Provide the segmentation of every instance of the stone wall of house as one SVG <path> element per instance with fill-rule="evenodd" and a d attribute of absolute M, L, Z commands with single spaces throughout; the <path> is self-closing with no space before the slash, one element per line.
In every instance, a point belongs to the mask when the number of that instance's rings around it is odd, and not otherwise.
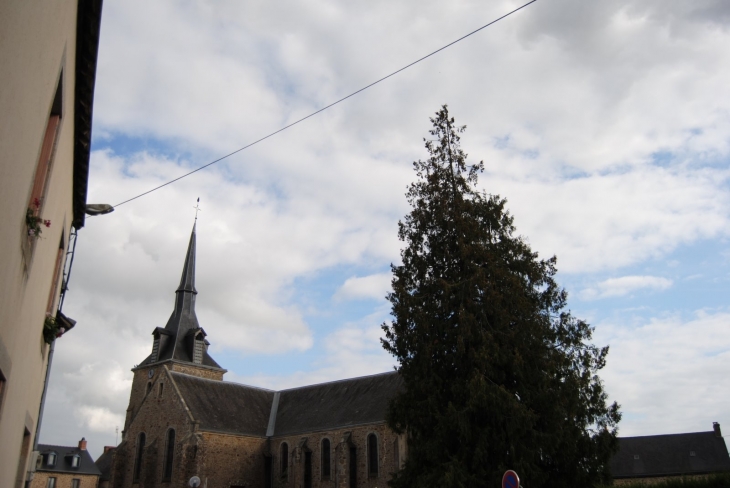
<path fill-rule="evenodd" d="M 306 451 L 311 452 L 312 488 L 350 488 L 350 459 L 351 447 L 355 447 L 356 471 L 356 487 L 361 488 L 386 487 L 391 475 L 401 467 L 407 454 L 407 447 L 404 437 L 396 435 L 383 423 L 312 433 L 303 433 L 298 435 L 273 437 L 270 441 L 274 487 L 299 488 L 304 487 Z M 378 442 L 378 473 L 370 473 L 367 444 L 367 438 L 371 433 L 376 435 Z M 330 474 L 329 479 L 322 474 L 322 442 L 325 438 L 330 440 Z M 287 476 L 283 476 L 282 459 L 282 445 L 285 441 L 288 445 L 289 457 L 287 469 Z"/>
<path fill-rule="evenodd" d="M 122 442 L 117 448 L 112 469 L 110 486 L 117 488 L 136 488 L 148 488 L 161 486 L 162 481 L 168 430 L 175 429 L 175 448 L 173 458 L 173 473 L 169 486 L 185 486 L 188 479 L 200 471 L 200 447 L 202 436 L 198 429 L 198 424 L 192 418 L 164 368 L 158 367 L 155 372 L 151 390 L 143 399 L 136 414 L 128 425 Z M 139 482 L 134 482 L 133 478 L 137 444 L 142 431 L 145 435 L 145 446 L 140 473 Z M 135 389 L 133 384 L 132 400 L 134 400 Z M 164 385 L 160 394 L 160 384 Z"/>
<path fill-rule="evenodd" d="M 79 488 L 97 488 L 98 479 L 98 475 L 89 475 L 73 473 L 63 473 L 45 472 L 37 471 L 30 485 L 31 488 L 46 488 L 48 485 L 48 478 L 52 477 L 56 477 L 56 488 L 71 488 L 73 479 L 79 479 L 80 481 Z"/>
<path fill-rule="evenodd" d="M 210 488 L 251 487 L 264 487 L 265 457 L 267 450 L 267 440 L 262 437 L 251 437 L 208 432 L 202 432 L 200 472 L 197 474 L 201 479 Z"/>
<path fill-rule="evenodd" d="M 204 367 L 199 367 L 192 365 L 187 365 L 176 363 L 170 363 L 170 370 L 173 371 L 212 380 L 222 381 L 223 379 L 224 371 L 221 370 L 211 369 Z"/>
<path fill-rule="evenodd" d="M 221 381 L 223 377 L 224 372 L 220 370 L 216 370 L 192 365 L 183 365 L 171 362 L 167 362 L 133 369 L 133 380 L 128 407 L 126 414 L 125 425 L 122 435 L 124 440 L 128 426 L 136 415 L 142 403 L 149 393 L 154 397 L 158 395 L 157 387 L 159 388 L 157 381 L 166 367 L 170 370 L 199 377 Z"/>
<path fill-rule="evenodd" d="M 668 481 L 687 480 L 694 480 L 703 479 L 712 475 L 708 474 L 701 474 L 699 475 L 677 476 L 647 477 L 641 478 L 629 478 L 615 479 L 613 482 L 614 486 L 629 485 L 629 484 L 640 483 L 648 486 L 663 483 Z"/>
<path fill-rule="evenodd" d="M 124 440 L 126 430 L 139 409 L 147 394 L 148 389 L 151 389 L 152 385 L 163 370 L 162 368 L 148 367 L 133 370 L 133 381 L 130 393 L 130 398 L 126 414 L 124 430 L 122 432 L 122 437 Z M 150 370 L 153 373 L 150 375 Z"/>

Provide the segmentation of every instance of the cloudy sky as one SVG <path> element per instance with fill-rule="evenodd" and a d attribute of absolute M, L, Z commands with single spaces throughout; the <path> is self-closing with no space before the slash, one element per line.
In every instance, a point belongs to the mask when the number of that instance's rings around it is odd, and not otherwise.
<path fill-rule="evenodd" d="M 472 160 L 486 163 L 480 187 L 507 198 L 518 230 L 543 257 L 558 255 L 559 281 L 569 291 L 571 311 L 595 325 L 595 343 L 612 347 L 603 375 L 609 395 L 623 406 L 622 436 L 709 430 L 719 420 L 730 434 L 730 243 L 730 49 L 730 4 L 718 0 L 540 1 L 427 60 L 305 122 L 179 182 L 120 207 L 111 215 L 89 219 L 80 233 L 65 312 L 78 321 L 78 327 L 58 341 L 41 441 L 68 445 L 85 435 L 93 455 L 115 442 L 115 428 L 122 430 L 132 376 L 130 369 L 150 354 L 153 328 L 164 325 L 171 312 L 198 196 L 202 207 L 198 222 L 197 312 L 217 361 L 229 370 L 226 379 L 274 389 L 385 371 L 396 363 L 379 347 L 380 324 L 389 318 L 390 263 L 398 263 L 397 221 L 410 210 L 403 194 L 414 177 L 411 161 L 427 157 L 423 144 L 433 113 L 444 103 L 467 131 L 461 142 Z M 219 2 L 105 0 L 95 103 L 90 202 L 116 204 L 245 145 L 364 86 L 521 5 L 514 1 L 261 0 Z"/>

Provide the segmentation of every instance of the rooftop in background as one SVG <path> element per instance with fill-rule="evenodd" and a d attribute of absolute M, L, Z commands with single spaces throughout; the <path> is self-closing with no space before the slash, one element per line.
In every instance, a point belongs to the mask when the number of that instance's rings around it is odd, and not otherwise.
<path fill-rule="evenodd" d="M 611 469 L 614 479 L 685 475 L 703 474 L 730 471 L 730 457 L 718 423 L 713 423 L 714 431 L 703 432 L 619 438 L 619 451 L 611 461 Z"/>
<path fill-rule="evenodd" d="M 110 480 L 113 457 L 115 452 L 116 448 L 115 446 L 104 446 L 104 451 L 102 455 L 96 460 L 95 464 L 101 473 L 100 477 L 100 481 L 106 481 Z"/>
<path fill-rule="evenodd" d="M 82 439 L 77 446 L 59 446 L 55 445 L 39 444 L 38 448 L 40 455 L 40 462 L 37 471 L 44 472 L 64 473 L 94 475 L 99 476 L 101 473 L 86 448 L 86 440 Z M 74 467 L 73 459 L 78 456 L 78 465 Z M 55 454 L 55 459 L 50 458 L 52 454 Z"/>

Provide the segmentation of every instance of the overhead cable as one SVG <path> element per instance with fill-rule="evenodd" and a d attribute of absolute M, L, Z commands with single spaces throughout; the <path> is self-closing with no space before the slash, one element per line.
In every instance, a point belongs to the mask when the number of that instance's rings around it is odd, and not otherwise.
<path fill-rule="evenodd" d="M 158 186 L 115 205 L 115 208 L 153 192 L 193 174 L 221 161 L 263 141 L 312 117 L 380 83 L 442 51 L 492 25 L 537 1 L 538 0 L 532 0 L 519 7 L 453 41 L 430 53 L 387 75 L 361 88 L 356 91 L 309 114 L 277 130 L 219 158 Z"/>

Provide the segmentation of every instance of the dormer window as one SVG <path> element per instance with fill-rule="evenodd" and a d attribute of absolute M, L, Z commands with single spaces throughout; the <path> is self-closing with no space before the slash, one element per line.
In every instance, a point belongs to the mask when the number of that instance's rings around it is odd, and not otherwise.
<path fill-rule="evenodd" d="M 78 468 L 80 463 L 80 457 L 77 453 L 77 455 L 73 455 L 71 458 L 71 467 L 74 468 Z"/>
<path fill-rule="evenodd" d="M 46 455 L 46 465 L 49 466 L 55 466 L 57 457 L 56 453 L 52 452 Z"/>

